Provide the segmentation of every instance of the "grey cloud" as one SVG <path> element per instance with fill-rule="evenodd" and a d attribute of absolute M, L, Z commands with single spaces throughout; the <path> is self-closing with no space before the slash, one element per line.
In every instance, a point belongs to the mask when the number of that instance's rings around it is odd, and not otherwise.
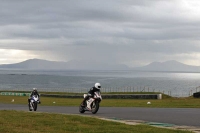
<path fill-rule="evenodd" d="M 155 60 L 167 60 L 173 58 L 173 57 L 182 60 L 176 56 L 183 53 L 191 54 L 189 53 L 199 52 L 199 37 L 200 17 L 196 16 L 200 11 L 188 1 L 181 1 L 177 0 L 173 1 L 153 0 L 155 1 L 143 0 L 139 1 L 125 0 L 118 0 L 112 1 L 108 0 L 98 1 L 93 1 L 81 0 L 83 1 L 69 0 L 66 1 L 62 0 L 57 1 L 51 0 L 42 0 L 28 1 L 24 0 L 18 1 L 12 1 L 1 1 L 0 10 L 0 15 L 1 19 L 0 24 L 0 48 L 13 49 L 31 50 L 41 56 L 41 58 L 47 58 L 51 55 L 55 55 L 58 60 L 80 59 L 83 60 L 92 59 L 90 60 L 112 61 L 120 63 L 127 62 L 131 63 L 141 61 L 141 64 Z M 45 50 L 45 54 L 41 53 Z"/>

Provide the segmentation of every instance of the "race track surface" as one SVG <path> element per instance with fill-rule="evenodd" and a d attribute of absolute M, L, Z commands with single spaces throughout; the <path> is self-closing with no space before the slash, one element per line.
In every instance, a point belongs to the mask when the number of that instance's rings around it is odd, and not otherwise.
<path fill-rule="evenodd" d="M 101 117 L 106 118 L 110 118 L 128 120 L 141 120 L 149 122 L 156 122 L 174 124 L 178 126 L 191 126 L 200 127 L 200 109 L 196 108 L 148 108 L 128 107 L 100 107 L 99 112 L 98 110 L 97 114 L 93 114 L 90 112 L 86 112 L 80 115 L 88 115 Z M 39 104 L 37 112 L 47 112 L 54 113 L 75 114 L 80 114 L 78 108 L 79 107 L 71 107 L 51 106 L 40 106 Z M 7 104 L 0 104 L 0 110 L 15 110 L 28 111 L 28 105 Z"/>

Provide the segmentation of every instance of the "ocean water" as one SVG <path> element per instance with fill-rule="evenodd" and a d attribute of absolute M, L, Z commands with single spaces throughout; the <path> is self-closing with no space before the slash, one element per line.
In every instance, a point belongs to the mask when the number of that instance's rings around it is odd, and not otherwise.
<path fill-rule="evenodd" d="M 12 70 L 0 70 L 0 90 L 21 90 L 30 91 L 34 88 L 38 88 L 39 91 L 47 91 L 70 92 L 86 92 L 97 82 L 101 83 L 102 87 L 102 91 L 109 92 L 115 91 L 122 92 L 134 91 L 137 92 L 143 91 L 149 92 L 147 91 L 161 92 L 172 96 L 179 97 L 183 97 L 191 95 L 195 92 L 200 91 L 200 73 L 191 73 L 169 72 L 152 72 L 130 71 L 50 71 Z"/>

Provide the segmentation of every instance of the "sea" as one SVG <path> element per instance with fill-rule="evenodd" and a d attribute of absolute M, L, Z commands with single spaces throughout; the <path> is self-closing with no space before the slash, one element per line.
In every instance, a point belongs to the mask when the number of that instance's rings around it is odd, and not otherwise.
<path fill-rule="evenodd" d="M 160 92 L 175 97 L 185 97 L 193 95 L 193 93 L 200 91 L 200 73 L 178 72 L 149 72 L 145 71 L 123 70 L 69 70 L 63 71 L 27 70 L 0 70 L 0 91 L 32 91 L 32 88 L 36 88 L 40 91 L 57 92 L 66 92 L 85 93 L 92 87 L 93 87 L 96 82 L 100 83 L 102 87 L 102 92 Z"/>

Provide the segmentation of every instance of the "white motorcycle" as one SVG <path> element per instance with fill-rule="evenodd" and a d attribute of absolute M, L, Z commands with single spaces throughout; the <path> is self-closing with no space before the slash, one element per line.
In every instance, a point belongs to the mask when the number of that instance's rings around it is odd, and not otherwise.
<path fill-rule="evenodd" d="M 37 95 L 33 95 L 30 100 L 29 105 L 29 111 L 33 111 L 32 110 L 36 111 L 37 110 L 37 106 L 39 102 L 40 104 L 39 97 Z"/>
<path fill-rule="evenodd" d="M 97 113 L 98 109 L 99 111 L 99 105 L 102 100 L 102 99 L 101 95 L 99 91 L 95 92 L 94 93 L 94 97 L 92 98 L 91 96 L 89 99 L 88 98 L 84 104 L 83 102 L 84 107 L 83 105 L 82 107 L 82 102 L 79 107 L 79 111 L 80 113 L 84 113 L 86 111 L 90 111 L 94 114 Z M 88 94 L 84 94 L 83 97 L 85 98 L 87 95 Z"/>

